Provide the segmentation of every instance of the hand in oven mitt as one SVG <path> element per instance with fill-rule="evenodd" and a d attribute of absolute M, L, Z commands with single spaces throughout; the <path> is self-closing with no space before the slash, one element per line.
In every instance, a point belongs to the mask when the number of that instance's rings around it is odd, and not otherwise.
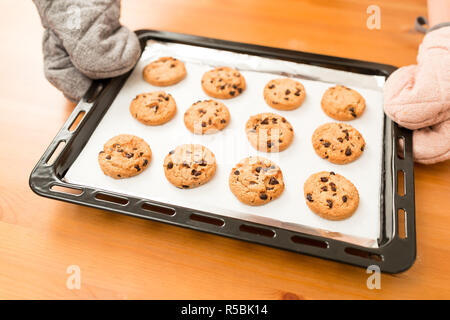
<path fill-rule="evenodd" d="M 140 45 L 135 33 L 120 25 L 119 21 L 120 13 L 120 0 L 33 0 L 41 17 L 42 24 L 45 29 L 43 40 L 44 66 L 46 78 L 71 101 L 77 101 L 81 99 L 88 89 L 93 79 L 114 77 L 127 72 L 135 65 L 140 55 Z"/>
<path fill-rule="evenodd" d="M 430 164 L 450 159 L 450 25 L 430 32 L 425 37 L 419 49 L 417 60 L 417 65 L 412 65 L 400 68 L 390 75 L 384 87 L 384 110 L 389 117 L 403 127 L 413 130 L 413 146 L 414 160 L 421 163 Z"/>

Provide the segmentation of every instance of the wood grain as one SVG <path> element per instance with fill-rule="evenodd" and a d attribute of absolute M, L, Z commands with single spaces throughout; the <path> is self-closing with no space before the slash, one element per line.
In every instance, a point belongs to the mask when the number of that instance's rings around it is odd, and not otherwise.
<path fill-rule="evenodd" d="M 418 257 L 411 270 L 397 275 L 382 275 L 381 290 L 367 290 L 366 285 L 367 274 L 364 269 L 149 221 L 141 220 L 38 197 L 28 188 L 28 177 L 32 168 L 73 108 L 56 89 L 46 82 L 42 69 L 41 39 L 42 31 L 38 15 L 31 1 L 2 0 L 0 4 L 0 68 L 1 72 L 0 101 L 0 299 L 97 299 L 101 298 L 124 299 L 218 298 L 247 299 L 313 299 L 450 298 L 450 184 L 450 162 L 431 166 L 415 165 Z M 411 29 L 416 15 L 426 15 L 425 0 L 376 1 L 381 9 L 381 30 L 367 30 L 366 23 L 368 1 L 348 0 L 327 1 L 203 0 L 194 1 L 170 0 L 136 1 L 122 1 L 122 22 L 132 29 L 150 28 L 367 60 L 400 66 L 414 63 L 417 49 L 422 37 Z M 66 289 L 66 267 L 77 264 L 81 269 L 81 290 Z"/>

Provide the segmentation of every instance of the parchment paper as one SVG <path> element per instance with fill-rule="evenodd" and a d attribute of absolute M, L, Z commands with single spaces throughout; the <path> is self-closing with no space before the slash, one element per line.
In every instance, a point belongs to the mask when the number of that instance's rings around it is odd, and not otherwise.
<path fill-rule="evenodd" d="M 376 247 L 380 229 L 380 204 L 383 118 L 382 93 L 383 77 L 365 75 L 206 48 L 179 44 L 149 41 L 136 67 L 86 145 L 65 176 L 67 182 L 94 187 L 162 202 L 169 203 L 284 228 L 321 235 L 369 247 Z M 326 89 L 336 84 L 343 84 L 360 92 L 366 101 L 366 110 L 361 118 L 348 122 L 361 132 L 366 142 L 366 148 L 362 156 L 354 162 L 346 165 L 334 165 L 316 155 L 311 143 L 312 132 L 321 124 L 334 121 L 323 113 L 320 106 L 321 97 Z M 239 69 L 247 81 L 247 89 L 238 97 L 223 101 L 230 109 L 231 119 L 228 128 L 216 134 L 201 136 L 191 134 L 184 126 L 183 113 L 197 100 L 210 99 L 201 88 L 201 78 L 204 72 L 216 66 L 231 66 Z M 173 56 L 185 62 L 188 76 L 180 83 L 163 89 L 176 99 L 178 110 L 174 119 L 161 126 L 146 126 L 133 119 L 129 112 L 129 104 L 137 94 L 162 89 L 146 83 L 141 76 L 145 65 L 161 56 Z M 263 206 L 253 207 L 240 203 L 228 189 L 228 176 L 233 166 L 241 159 L 251 155 L 260 155 L 275 161 L 282 170 L 286 187 L 281 197 Z M 335 172 L 343 175 L 355 184 L 360 194 L 360 205 L 352 217 L 343 221 L 327 221 L 312 213 L 306 205 L 303 194 L 303 184 L 310 174 L 322 170 Z M 169 151 L 183 143 L 199 143 L 209 148 L 216 155 L 217 169 L 215 177 L 205 185 L 194 189 L 177 189 L 165 179 L 162 161 Z M 122 133 L 137 135 L 147 141 L 152 149 L 153 157 L 149 166 L 142 174 L 129 179 L 115 180 L 103 174 L 98 164 L 97 157 L 107 139 Z M 292 145 L 281 153 L 270 154 L 258 152 L 248 144 L 244 128 L 249 116 L 263 112 L 274 112 L 286 117 L 293 126 L 295 135 Z M 268 81 L 286 74 L 301 81 L 305 87 L 307 96 L 302 106 L 294 111 L 278 111 L 268 106 L 263 99 L 263 88 Z"/>

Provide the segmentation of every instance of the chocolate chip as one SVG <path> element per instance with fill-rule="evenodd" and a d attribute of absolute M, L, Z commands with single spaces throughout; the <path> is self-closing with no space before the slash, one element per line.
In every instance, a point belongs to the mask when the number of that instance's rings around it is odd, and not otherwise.
<path fill-rule="evenodd" d="M 296 93 L 295 91 L 295 96 L 299 96 L 301 91 L 300 89 L 297 89 Z"/>
<path fill-rule="evenodd" d="M 265 125 L 269 124 L 269 120 L 270 119 L 266 118 L 260 123 Z"/>
<path fill-rule="evenodd" d="M 274 86 L 276 85 L 272 84 L 267 88 L 272 89 L 276 87 Z"/>
<path fill-rule="evenodd" d="M 122 176 L 119 174 L 116 176 L 120 178 Z"/>
<path fill-rule="evenodd" d="M 327 141 L 323 143 L 323 146 L 327 148 L 331 145 L 331 143 Z"/>
<path fill-rule="evenodd" d="M 329 208 L 331 209 L 333 206 L 333 201 L 331 200 L 326 200 L 327 203 Z"/>
<path fill-rule="evenodd" d="M 225 88 L 225 85 L 223 85 L 219 88 L 222 90 L 226 89 Z"/>
<path fill-rule="evenodd" d="M 261 171 L 262 167 L 257 167 L 256 166 L 255 171 L 259 173 Z"/>
<path fill-rule="evenodd" d="M 311 193 L 307 193 L 306 197 L 309 202 L 313 202 L 314 200 L 313 201 Z"/>
<path fill-rule="evenodd" d="M 168 169 L 172 169 L 173 167 L 173 163 L 172 162 L 168 162 L 167 167 Z"/>
<path fill-rule="evenodd" d="M 141 169 L 139 165 L 135 165 L 134 168 L 139 172 Z"/>
<path fill-rule="evenodd" d="M 132 153 L 125 153 L 125 157 L 127 158 L 131 158 L 135 155 Z"/>
<path fill-rule="evenodd" d="M 234 173 L 236 175 L 240 175 L 240 171 L 239 170 L 235 170 Z"/>
<path fill-rule="evenodd" d="M 326 177 L 321 177 L 320 180 L 321 178 L 321 182 L 327 182 L 328 180 L 328 178 Z"/>
<path fill-rule="evenodd" d="M 182 188 L 189 188 L 189 186 L 187 185 L 182 185 Z"/>
<path fill-rule="evenodd" d="M 100 151 L 99 154 L 103 154 L 104 152 L 105 151 Z"/>
<path fill-rule="evenodd" d="M 272 118 L 272 122 L 273 124 L 277 124 L 277 118 Z"/>
<path fill-rule="evenodd" d="M 270 186 L 271 185 L 275 185 L 279 184 L 278 180 L 274 177 L 271 177 L 269 181 Z"/>
<path fill-rule="evenodd" d="M 235 94 L 235 91 L 231 91 L 228 93 L 232 96 L 236 95 Z"/>
<path fill-rule="evenodd" d="M 284 118 L 282 118 L 282 122 L 285 123 L 286 121 L 286 119 Z"/>
<path fill-rule="evenodd" d="M 345 151 L 345 155 L 348 156 L 350 156 L 352 153 L 351 149 L 349 148 L 351 147 L 347 147 Z"/>
<path fill-rule="evenodd" d="M 183 162 L 183 167 L 190 168 L 190 166 L 188 162 L 186 161 Z"/>
<path fill-rule="evenodd" d="M 260 199 L 265 200 L 267 200 L 268 196 L 267 198 L 267 194 L 263 193 L 262 193 L 259 195 Z"/>
<path fill-rule="evenodd" d="M 348 142 L 349 140 L 349 133 L 347 129 L 345 129 L 341 131 L 345 133 L 345 138 Z"/>
<path fill-rule="evenodd" d="M 210 125 L 212 124 L 212 120 L 210 118 L 208 121 L 209 126 Z"/>
<path fill-rule="evenodd" d="M 171 64 L 170 67 L 170 68 L 174 68 L 175 66 L 175 64 Z"/>
<path fill-rule="evenodd" d="M 336 187 L 335 183 L 331 182 L 329 183 L 331 184 L 329 184 L 331 188 L 331 189 L 334 193 L 336 191 Z"/>
<path fill-rule="evenodd" d="M 201 175 L 201 171 L 198 171 L 194 169 L 191 171 L 191 175 L 197 176 Z"/>
<path fill-rule="evenodd" d="M 174 154 L 175 152 L 176 151 L 172 150 L 168 153 L 170 154 Z"/>
<path fill-rule="evenodd" d="M 220 122 L 221 123 L 223 124 L 227 122 L 226 121 L 225 119 L 221 119 Z"/>
<path fill-rule="evenodd" d="M 363 151 L 364 151 L 365 146 L 364 145 L 360 147 L 362 148 L 360 148 L 362 152 Z"/>
<path fill-rule="evenodd" d="M 118 149 L 117 152 L 121 152 L 119 153 L 123 152 L 123 149 Z"/>
<path fill-rule="evenodd" d="M 332 171 L 331 170 L 330 175 L 334 175 L 336 174 Z"/>
<path fill-rule="evenodd" d="M 242 88 L 238 88 L 237 90 L 239 94 L 242 93 L 243 89 L 242 91 Z"/>
<path fill-rule="evenodd" d="M 344 203 L 347 202 L 347 197 L 345 194 L 342 198 L 342 199 Z"/>
<path fill-rule="evenodd" d="M 148 160 L 146 159 L 144 159 L 143 166 L 146 166 L 148 164 Z"/>
<path fill-rule="evenodd" d="M 288 88 L 285 92 L 286 95 L 289 95 L 291 92 Z"/>
<path fill-rule="evenodd" d="M 321 186 L 321 190 L 327 192 L 325 191 L 329 191 L 328 190 L 327 186 L 323 186 L 322 188 Z"/>
<path fill-rule="evenodd" d="M 145 153 L 141 152 L 140 151 L 139 156 L 141 156 Z"/>
<path fill-rule="evenodd" d="M 169 96 L 164 97 L 165 100 L 168 101 L 169 100 Z"/>
<path fill-rule="evenodd" d="M 207 164 L 207 162 L 206 161 L 202 159 L 203 160 L 198 161 L 198 165 L 201 166 L 206 166 Z"/>
<path fill-rule="evenodd" d="M 338 140 L 338 141 L 342 143 L 343 142 L 343 138 L 340 137 L 336 139 Z"/>
<path fill-rule="evenodd" d="M 202 127 L 206 127 L 206 122 L 202 122 L 201 125 Z"/>
<path fill-rule="evenodd" d="M 111 158 L 110 154 L 109 156 L 108 154 L 105 158 L 108 160 L 112 159 Z"/>
<path fill-rule="evenodd" d="M 270 141 L 267 142 L 267 147 L 270 148 L 272 147 L 272 142 Z"/>

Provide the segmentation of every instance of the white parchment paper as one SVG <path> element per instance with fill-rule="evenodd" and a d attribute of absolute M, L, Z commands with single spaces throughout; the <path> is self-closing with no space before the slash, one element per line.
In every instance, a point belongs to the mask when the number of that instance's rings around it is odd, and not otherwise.
<path fill-rule="evenodd" d="M 317 234 L 370 247 L 376 247 L 380 229 L 380 204 L 383 122 L 382 93 L 383 77 L 365 75 L 206 48 L 179 44 L 149 41 L 139 62 L 86 145 L 65 176 L 67 182 L 83 185 L 178 205 L 313 234 Z M 321 124 L 334 121 L 323 113 L 320 106 L 321 97 L 327 88 L 336 84 L 342 84 L 355 89 L 365 98 L 367 106 L 363 116 L 349 123 L 361 132 L 366 142 L 366 148 L 362 156 L 355 162 L 344 165 L 334 165 L 316 155 L 311 144 L 312 132 Z M 200 86 L 203 73 L 216 66 L 231 66 L 239 69 L 247 81 L 247 89 L 238 97 L 223 101 L 230 109 L 231 119 L 228 128 L 216 134 L 201 136 L 191 134 L 184 126 L 183 113 L 197 100 L 209 99 Z M 161 126 L 146 126 L 133 119 L 129 112 L 129 104 L 137 94 L 162 89 L 146 83 L 142 77 L 142 70 L 147 63 L 163 56 L 173 56 L 185 62 L 188 76 L 180 83 L 163 89 L 176 99 L 178 110 L 174 119 Z M 233 166 L 241 159 L 251 155 L 260 155 L 271 159 L 277 163 L 282 170 L 286 187 L 281 197 L 263 206 L 255 207 L 247 206 L 239 202 L 228 189 L 228 176 Z M 343 175 L 355 184 L 360 194 L 360 205 L 352 217 L 343 221 L 331 221 L 325 220 L 312 213 L 306 205 L 303 194 L 303 184 L 310 174 L 322 170 L 335 172 Z M 177 189 L 165 179 L 162 161 L 169 151 L 183 143 L 199 143 L 208 147 L 216 155 L 217 169 L 215 177 L 205 185 L 194 189 Z M 153 155 L 150 165 L 142 174 L 129 179 L 115 180 L 103 174 L 97 162 L 98 153 L 109 138 L 122 133 L 137 135 L 147 141 L 152 149 Z M 293 125 L 295 136 L 292 145 L 281 153 L 270 154 L 258 152 L 248 144 L 244 128 L 249 116 L 263 112 L 273 112 L 284 116 Z M 286 74 L 301 81 L 306 89 L 306 99 L 301 107 L 292 111 L 278 111 L 268 106 L 263 99 L 263 88 L 268 81 Z"/>

